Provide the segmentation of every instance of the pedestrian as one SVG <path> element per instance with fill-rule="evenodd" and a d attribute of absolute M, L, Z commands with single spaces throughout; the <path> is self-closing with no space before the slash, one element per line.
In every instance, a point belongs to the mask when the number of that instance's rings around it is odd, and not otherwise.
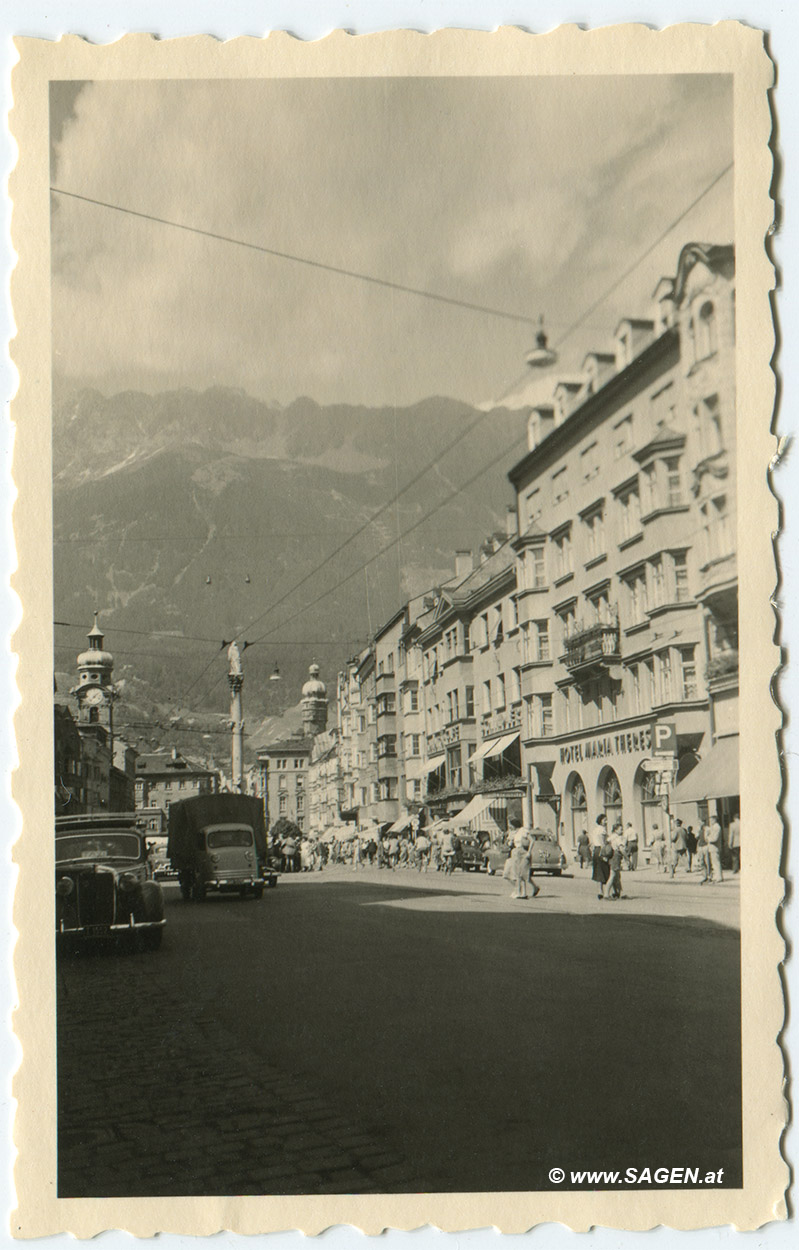
<path fill-rule="evenodd" d="M 710 879 L 710 862 L 708 852 L 707 839 L 708 825 L 704 820 L 700 825 L 697 840 L 697 848 L 696 857 L 698 868 L 702 875 L 701 885 L 706 884 Z"/>
<path fill-rule="evenodd" d="M 603 857 L 603 850 L 607 843 L 606 815 L 600 813 L 590 836 L 592 859 L 592 879 L 598 886 L 598 898 L 604 898 L 604 889 L 609 877 L 609 871 L 607 857 Z"/>
<path fill-rule="evenodd" d="M 511 854 L 516 885 L 516 890 L 510 897 L 516 899 L 524 899 L 528 897 L 527 886 L 532 890 L 532 897 L 537 897 L 540 892 L 538 885 L 532 880 L 532 839 L 528 830 L 521 826 L 521 822 L 515 821 L 512 826 L 515 831 L 513 837 L 513 848 Z"/>
<path fill-rule="evenodd" d="M 353 871 L 357 872 L 358 868 L 362 866 L 362 845 L 360 837 L 356 837 L 353 841 L 352 846 L 352 863 Z"/>
<path fill-rule="evenodd" d="M 666 860 L 666 842 L 664 833 L 660 830 L 659 826 L 656 822 L 652 827 L 652 849 L 655 862 L 660 871 L 667 872 L 668 868 Z"/>
<path fill-rule="evenodd" d="M 416 862 L 417 870 L 426 873 L 429 865 L 430 847 L 430 840 L 423 831 L 420 831 L 416 840 L 416 847 L 417 857 Z"/>
<path fill-rule="evenodd" d="M 692 867 L 694 858 L 697 852 L 697 839 L 692 826 L 688 826 L 684 834 L 687 860 L 687 872 L 692 874 Z"/>
<path fill-rule="evenodd" d="M 609 879 L 607 889 L 607 898 L 614 901 L 623 898 L 621 873 L 624 841 L 618 838 L 611 843 L 611 854 L 608 861 L 609 867 Z"/>
<path fill-rule="evenodd" d="M 457 850 L 456 845 L 456 837 L 452 830 L 447 827 L 444 831 L 441 844 L 441 855 L 443 866 L 443 870 L 446 875 L 451 875 L 454 871 Z"/>
<path fill-rule="evenodd" d="M 591 862 L 591 843 L 586 829 L 584 826 L 578 838 L 577 849 L 581 869 L 590 866 Z"/>
<path fill-rule="evenodd" d="M 282 841 L 283 867 L 284 871 L 293 873 L 295 866 L 295 858 L 297 846 L 295 839 L 290 834 Z"/>
<path fill-rule="evenodd" d="M 625 831 L 625 856 L 628 867 L 630 871 L 636 871 L 638 863 L 639 844 L 637 831 L 634 828 L 632 822 L 628 822 Z"/>
<path fill-rule="evenodd" d="M 728 829 L 728 845 L 730 853 L 733 874 L 740 873 L 740 819 L 737 813 L 730 822 Z"/>
<path fill-rule="evenodd" d="M 723 876 L 721 860 L 721 848 L 722 832 L 718 820 L 714 815 L 709 823 L 706 835 L 709 864 L 712 883 L 720 885 L 723 881 Z"/>

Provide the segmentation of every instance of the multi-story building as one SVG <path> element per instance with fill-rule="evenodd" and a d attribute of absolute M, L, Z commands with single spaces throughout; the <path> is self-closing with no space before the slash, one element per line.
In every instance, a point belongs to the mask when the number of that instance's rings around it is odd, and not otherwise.
<path fill-rule="evenodd" d="M 582 385 L 555 386 L 551 403 L 538 404 L 529 412 L 528 452 L 508 475 L 517 492 L 519 580 L 517 599 L 521 647 L 523 773 L 529 773 L 537 823 L 562 830 L 569 843 L 600 813 L 634 822 L 647 842 L 679 801 L 686 823 L 701 816 L 703 800 L 720 801 L 727 816 L 737 809 L 737 589 L 735 553 L 734 268 L 733 248 L 687 245 L 680 255 L 676 276 L 658 284 L 652 320 L 628 319 L 618 325 L 614 353 L 592 353 L 586 358 Z"/>
<path fill-rule="evenodd" d="M 56 815 L 82 814 L 86 809 L 86 799 L 83 770 L 82 741 L 70 709 L 66 705 L 54 704 L 54 786 Z"/>
<path fill-rule="evenodd" d="M 309 832 L 319 834 L 330 828 L 342 824 L 339 809 L 340 793 L 338 735 L 338 728 L 334 727 L 314 736 L 308 770 L 307 813 L 307 828 Z"/>
<path fill-rule="evenodd" d="M 216 793 L 219 787 L 219 778 L 217 772 L 201 763 L 184 756 L 176 747 L 169 752 L 165 751 L 141 754 L 136 760 L 135 799 L 135 810 L 160 809 L 166 816 L 172 801 L 193 797 L 200 794 Z"/>
<path fill-rule="evenodd" d="M 370 809 L 370 816 L 377 824 L 394 823 L 401 813 L 404 794 L 403 744 L 401 728 L 401 710 L 398 706 L 398 668 L 402 637 L 408 620 L 408 608 L 405 604 L 374 635 L 375 732 L 377 748 L 377 796 Z"/>
<path fill-rule="evenodd" d="M 314 738 L 305 737 L 300 730 L 295 736 L 274 744 L 259 748 L 257 757 L 262 779 L 261 786 L 266 805 L 266 817 L 268 826 L 273 826 L 281 817 L 290 820 L 304 832 L 307 828 L 307 818 L 308 772 Z"/>

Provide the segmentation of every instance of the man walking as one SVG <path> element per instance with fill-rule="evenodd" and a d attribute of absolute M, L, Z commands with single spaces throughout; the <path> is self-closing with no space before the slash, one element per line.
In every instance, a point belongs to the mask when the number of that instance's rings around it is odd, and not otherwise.
<path fill-rule="evenodd" d="M 721 827 L 715 815 L 710 821 L 706 835 L 710 872 L 714 884 L 719 884 L 723 882 L 723 877 L 721 861 Z"/>
<path fill-rule="evenodd" d="M 728 828 L 728 845 L 731 857 L 733 874 L 740 873 L 740 820 L 737 813 L 731 821 Z"/>

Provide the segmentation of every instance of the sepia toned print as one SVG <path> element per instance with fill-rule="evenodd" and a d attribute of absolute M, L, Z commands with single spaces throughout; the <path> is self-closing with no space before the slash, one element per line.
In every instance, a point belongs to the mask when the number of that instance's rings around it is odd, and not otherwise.
<path fill-rule="evenodd" d="M 753 1227 L 783 1212 L 778 906 L 780 837 L 771 638 L 770 359 L 767 60 L 758 33 L 726 23 L 711 29 L 561 31 L 542 39 L 511 32 L 227 44 L 130 38 L 110 47 L 23 41 L 15 112 L 22 154 L 13 192 L 18 215 L 20 514 L 20 739 L 47 743 L 54 762 L 52 802 L 21 747 L 20 937 L 18 1233 L 321 1230 L 329 1225 L 529 1228 L 536 1223 Z M 31 1142 L 31 1089 L 45 1089 L 48 1133 Z M 53 983 L 37 1017 L 25 984 Z"/>

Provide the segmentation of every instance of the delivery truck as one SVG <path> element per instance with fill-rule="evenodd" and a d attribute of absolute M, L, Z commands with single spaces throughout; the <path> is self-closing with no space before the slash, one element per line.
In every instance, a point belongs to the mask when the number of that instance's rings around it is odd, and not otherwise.
<path fill-rule="evenodd" d="M 176 873 L 184 900 L 202 901 L 209 892 L 236 892 L 243 897 L 250 895 L 261 899 L 265 885 L 276 885 L 277 875 L 267 868 L 267 842 L 263 801 L 253 796 L 223 793 L 197 796 L 173 802 L 169 807 L 167 855 Z"/>

